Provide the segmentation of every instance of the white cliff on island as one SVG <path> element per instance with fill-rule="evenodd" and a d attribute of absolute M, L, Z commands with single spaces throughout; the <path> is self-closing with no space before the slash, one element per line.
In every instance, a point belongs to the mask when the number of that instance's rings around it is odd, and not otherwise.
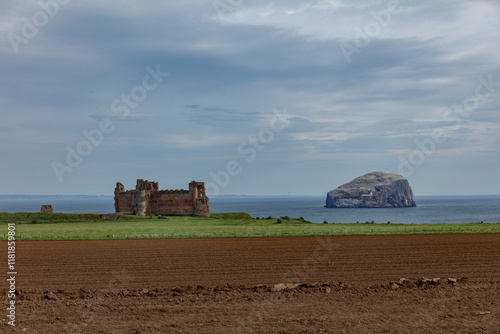
<path fill-rule="evenodd" d="M 403 177 L 397 174 L 378 172 L 371 172 L 355 179 L 327 193 L 326 203 L 326 207 L 331 208 L 379 208 L 402 207 L 415 207 L 416 204 L 413 198 L 413 192 L 407 180 Z"/>

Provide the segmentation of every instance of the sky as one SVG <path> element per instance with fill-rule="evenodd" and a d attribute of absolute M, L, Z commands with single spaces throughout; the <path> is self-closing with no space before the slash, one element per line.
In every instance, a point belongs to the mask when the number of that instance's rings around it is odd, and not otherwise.
<path fill-rule="evenodd" d="M 161 189 L 187 189 L 190 180 L 204 181 L 209 195 L 321 195 L 368 172 L 377 171 L 401 174 L 408 179 L 415 195 L 459 195 L 500 194 L 500 2 L 491 0 L 391 1 L 291 0 L 281 1 L 237 0 L 125 1 L 20 0 L 0 2 L 0 194 L 70 194 L 111 195 L 117 182 L 122 182 L 126 189 L 133 189 L 138 178 L 158 181 Z"/>

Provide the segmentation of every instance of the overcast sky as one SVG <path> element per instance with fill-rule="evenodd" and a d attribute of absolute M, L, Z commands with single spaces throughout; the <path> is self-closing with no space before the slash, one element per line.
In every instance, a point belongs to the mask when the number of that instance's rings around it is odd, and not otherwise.
<path fill-rule="evenodd" d="M 209 194 L 320 195 L 372 170 L 397 173 L 407 177 L 416 195 L 449 194 L 500 194 L 500 4 L 496 1 L 363 1 L 311 0 L 262 1 L 258 0 L 102 1 L 43 0 L 0 2 L 0 169 L 0 194 L 112 194 L 117 181 L 132 189 L 137 178 L 159 181 L 162 189 L 186 188 L 190 180 L 205 181 Z"/>

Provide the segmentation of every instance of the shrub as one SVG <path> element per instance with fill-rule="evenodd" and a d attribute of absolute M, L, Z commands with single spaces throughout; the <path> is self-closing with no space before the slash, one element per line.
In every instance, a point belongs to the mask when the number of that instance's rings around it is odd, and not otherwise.
<path fill-rule="evenodd" d="M 277 219 L 277 224 L 281 224 L 282 223 L 281 219 Z"/>
<path fill-rule="evenodd" d="M 251 215 L 247 213 L 241 212 L 233 212 L 229 213 L 214 213 L 210 214 L 211 219 L 212 218 L 225 219 L 253 219 Z"/>
<path fill-rule="evenodd" d="M 324 221 L 323 224 L 328 224 L 328 222 L 326 221 Z"/>

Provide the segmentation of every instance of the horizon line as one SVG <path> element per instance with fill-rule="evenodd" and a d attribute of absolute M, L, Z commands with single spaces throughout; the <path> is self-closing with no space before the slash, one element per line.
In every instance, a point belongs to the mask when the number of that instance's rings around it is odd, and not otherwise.
<path fill-rule="evenodd" d="M 227 197 L 231 196 L 236 197 L 245 197 L 243 196 L 252 197 L 289 197 L 296 197 L 301 196 L 305 197 L 324 196 L 319 194 L 272 194 L 268 195 L 262 194 L 263 195 L 245 194 L 225 194 L 213 195 L 207 194 L 207 197 Z M 106 196 L 113 197 L 113 194 L 0 194 L 0 196 L 78 196 L 99 197 Z M 419 194 L 413 195 L 419 197 L 444 196 L 452 197 L 454 196 L 458 197 L 459 196 L 500 196 L 500 193 L 496 194 Z"/>

